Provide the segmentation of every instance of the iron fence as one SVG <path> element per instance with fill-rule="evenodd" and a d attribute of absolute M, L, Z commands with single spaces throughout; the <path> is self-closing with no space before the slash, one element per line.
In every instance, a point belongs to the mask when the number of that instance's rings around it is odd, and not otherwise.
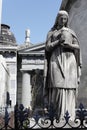
<path fill-rule="evenodd" d="M 56 115 L 55 114 L 54 110 L 52 106 L 50 108 L 47 112 L 42 109 L 38 111 L 33 112 L 29 109 L 28 108 L 24 108 L 23 104 L 19 104 L 21 105 L 16 105 L 13 112 L 8 112 L 8 107 L 5 107 L 5 113 L 4 115 L 0 115 L 0 130 L 5 129 L 5 130 L 10 129 L 39 129 L 57 129 L 55 128 L 60 129 L 87 129 L 87 111 L 84 107 L 83 104 L 80 104 L 78 109 L 76 111 L 76 117 L 74 121 L 70 120 L 70 116 L 68 112 L 68 110 L 65 114 L 64 119 L 60 120 L 58 120 Z"/>

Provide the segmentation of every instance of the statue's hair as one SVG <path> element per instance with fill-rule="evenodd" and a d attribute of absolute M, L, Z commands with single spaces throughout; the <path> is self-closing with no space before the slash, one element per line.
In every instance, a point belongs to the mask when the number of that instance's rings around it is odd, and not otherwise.
<path fill-rule="evenodd" d="M 57 17 L 56 17 L 54 25 L 51 30 L 54 30 L 58 25 L 58 18 L 63 15 L 66 15 L 67 17 L 67 22 L 65 26 L 68 27 L 68 21 L 69 17 L 68 12 L 64 10 L 60 10 L 58 13 Z"/>
<path fill-rule="evenodd" d="M 60 10 L 58 14 L 58 16 L 65 15 L 68 17 L 69 17 L 68 12 L 64 10 Z"/>

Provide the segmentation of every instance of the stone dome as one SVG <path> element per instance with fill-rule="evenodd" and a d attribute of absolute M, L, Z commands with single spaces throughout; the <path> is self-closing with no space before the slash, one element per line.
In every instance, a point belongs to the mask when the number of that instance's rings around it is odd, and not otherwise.
<path fill-rule="evenodd" d="M 12 46 L 17 45 L 16 42 L 16 37 L 15 39 L 14 35 L 10 30 L 10 26 L 9 26 L 5 24 L 1 24 L 1 28 L 0 39 L 0 45 L 14 45 Z"/>

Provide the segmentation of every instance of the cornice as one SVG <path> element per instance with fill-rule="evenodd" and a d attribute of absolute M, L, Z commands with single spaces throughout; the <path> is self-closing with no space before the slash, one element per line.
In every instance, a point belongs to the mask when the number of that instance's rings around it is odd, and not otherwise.
<path fill-rule="evenodd" d="M 17 52 L 17 46 L 0 46 L 0 50 L 1 52 L 6 51 L 13 51 Z"/>
<path fill-rule="evenodd" d="M 26 46 L 26 44 L 24 47 L 20 47 L 19 45 L 18 49 L 18 52 L 27 50 L 31 51 L 32 50 L 37 49 L 41 47 L 44 47 L 45 45 L 45 43 L 38 43 L 40 44 L 35 44 L 30 46 Z"/>

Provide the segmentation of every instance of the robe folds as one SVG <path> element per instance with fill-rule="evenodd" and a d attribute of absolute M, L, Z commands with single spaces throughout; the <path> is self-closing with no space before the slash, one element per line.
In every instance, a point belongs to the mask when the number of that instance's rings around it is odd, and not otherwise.
<path fill-rule="evenodd" d="M 78 88 L 79 83 L 81 74 L 81 65 L 82 63 L 81 58 L 81 54 L 80 49 L 81 48 L 77 49 L 74 47 L 67 47 L 64 45 L 62 47 L 61 43 L 64 44 L 70 44 L 74 46 L 74 45 L 78 45 L 79 47 L 79 43 L 76 35 L 73 30 L 63 27 L 65 28 L 63 28 L 59 30 L 55 30 L 51 32 L 51 31 L 48 33 L 45 50 L 45 56 L 44 81 L 45 96 L 48 97 L 44 100 L 46 101 L 47 99 L 48 104 L 52 103 L 54 107 L 56 113 L 59 119 L 64 117 L 65 112 L 68 111 L 72 119 L 76 118 L 75 117 L 75 109 L 76 99 Z M 59 37 L 59 42 L 57 46 L 52 45 L 53 42 L 57 40 L 58 40 Z M 60 44 L 60 41 L 64 41 L 63 43 L 61 42 Z"/>

